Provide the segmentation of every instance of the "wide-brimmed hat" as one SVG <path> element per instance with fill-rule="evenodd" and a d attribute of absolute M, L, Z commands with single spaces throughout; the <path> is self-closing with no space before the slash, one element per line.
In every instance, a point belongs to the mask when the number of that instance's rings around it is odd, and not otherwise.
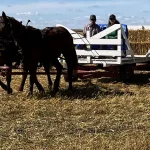
<path fill-rule="evenodd" d="M 90 17 L 90 20 L 96 20 L 96 15 L 92 14 Z"/>

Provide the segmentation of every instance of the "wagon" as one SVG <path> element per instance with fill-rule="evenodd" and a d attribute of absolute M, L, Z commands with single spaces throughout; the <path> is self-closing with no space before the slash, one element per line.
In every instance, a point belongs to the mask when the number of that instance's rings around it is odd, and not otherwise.
<path fill-rule="evenodd" d="M 60 24 L 55 25 L 57 26 L 61 26 L 66 28 L 71 34 L 74 40 L 74 44 L 76 45 L 85 45 L 85 49 L 80 49 L 80 46 L 78 46 L 76 50 L 78 58 L 78 64 L 79 64 L 77 72 L 77 76 L 82 79 L 89 78 L 110 77 L 120 78 L 121 80 L 125 81 L 130 78 L 134 76 L 134 70 L 145 70 L 145 71 L 149 70 L 150 55 L 150 51 L 149 51 L 144 55 L 134 55 L 134 53 L 131 47 L 127 37 L 128 35 L 125 25 L 120 24 L 116 24 L 110 27 L 105 29 L 99 33 L 91 37 L 90 38 L 89 34 L 87 30 L 87 36 L 86 38 L 82 35 Z M 105 39 L 104 37 L 110 33 L 117 30 L 117 39 Z M 106 45 L 107 48 L 109 47 L 109 49 L 96 49 L 92 49 L 92 45 Z M 116 50 L 112 50 L 110 49 L 111 45 L 116 45 L 117 49 Z M 59 60 L 62 62 L 65 60 L 61 59 Z M 67 76 L 65 76 L 66 81 L 67 80 Z"/>

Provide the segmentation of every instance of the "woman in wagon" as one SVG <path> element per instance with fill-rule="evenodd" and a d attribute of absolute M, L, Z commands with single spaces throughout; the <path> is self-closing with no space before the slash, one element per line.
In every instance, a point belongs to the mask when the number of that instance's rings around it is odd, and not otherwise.
<path fill-rule="evenodd" d="M 112 13 L 109 17 L 109 19 L 108 23 L 107 28 L 115 24 L 119 24 L 121 23 L 117 20 L 115 15 L 113 14 Z M 117 31 L 118 30 L 114 31 L 107 35 L 105 38 L 110 39 L 117 39 Z M 122 49 L 123 51 L 126 56 L 126 48 L 125 41 L 123 38 Z M 112 45 L 107 47 L 109 47 L 109 48 L 113 50 L 117 50 L 117 45 Z M 126 25 L 126 31 L 125 31 L 127 38 L 128 36 L 128 29 Z"/>
<path fill-rule="evenodd" d="M 112 13 L 109 17 L 109 19 L 108 23 L 107 28 L 115 24 L 119 24 L 121 23 L 117 20 L 115 15 L 113 14 Z M 110 39 L 117 39 L 117 31 L 117 30 L 110 33 L 106 36 L 105 37 L 105 38 Z M 111 47 L 112 50 L 117 50 L 117 45 L 112 45 L 108 47 Z"/>

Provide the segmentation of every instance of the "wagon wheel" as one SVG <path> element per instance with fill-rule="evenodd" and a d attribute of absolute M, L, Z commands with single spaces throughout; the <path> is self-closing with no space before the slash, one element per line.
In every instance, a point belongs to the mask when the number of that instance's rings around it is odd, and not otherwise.
<path fill-rule="evenodd" d="M 129 82 L 127 81 L 132 80 L 132 78 L 134 75 L 134 66 L 137 64 L 124 64 L 126 65 L 121 65 L 119 69 L 119 72 L 121 81 L 125 82 Z"/>

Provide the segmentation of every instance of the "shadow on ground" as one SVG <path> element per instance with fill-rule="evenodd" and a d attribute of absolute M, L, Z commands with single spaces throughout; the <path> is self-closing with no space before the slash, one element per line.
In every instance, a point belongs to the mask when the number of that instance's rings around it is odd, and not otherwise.
<path fill-rule="evenodd" d="M 55 97 L 57 98 L 66 99 L 74 100 L 75 99 L 81 99 L 85 100 L 98 99 L 100 100 L 101 98 L 108 97 L 121 96 L 125 94 L 133 95 L 135 93 L 131 92 L 125 92 L 118 89 L 102 86 L 103 85 L 94 84 L 89 81 L 90 82 L 85 83 L 85 85 L 78 85 L 73 88 L 73 91 L 70 91 L 66 89 L 60 89 L 60 90 Z M 44 96 L 44 99 L 48 99 L 53 96 L 52 95 L 50 91 L 49 93 L 48 90 Z M 41 98 L 40 96 L 39 98 Z"/>
<path fill-rule="evenodd" d="M 103 83 L 107 83 L 114 82 L 112 83 L 122 82 L 126 84 L 135 85 L 141 85 L 150 84 L 150 79 L 149 81 L 150 75 L 148 74 L 135 74 L 134 77 L 131 78 L 124 81 L 119 80 L 121 79 L 111 78 L 101 78 L 96 81 Z"/>

